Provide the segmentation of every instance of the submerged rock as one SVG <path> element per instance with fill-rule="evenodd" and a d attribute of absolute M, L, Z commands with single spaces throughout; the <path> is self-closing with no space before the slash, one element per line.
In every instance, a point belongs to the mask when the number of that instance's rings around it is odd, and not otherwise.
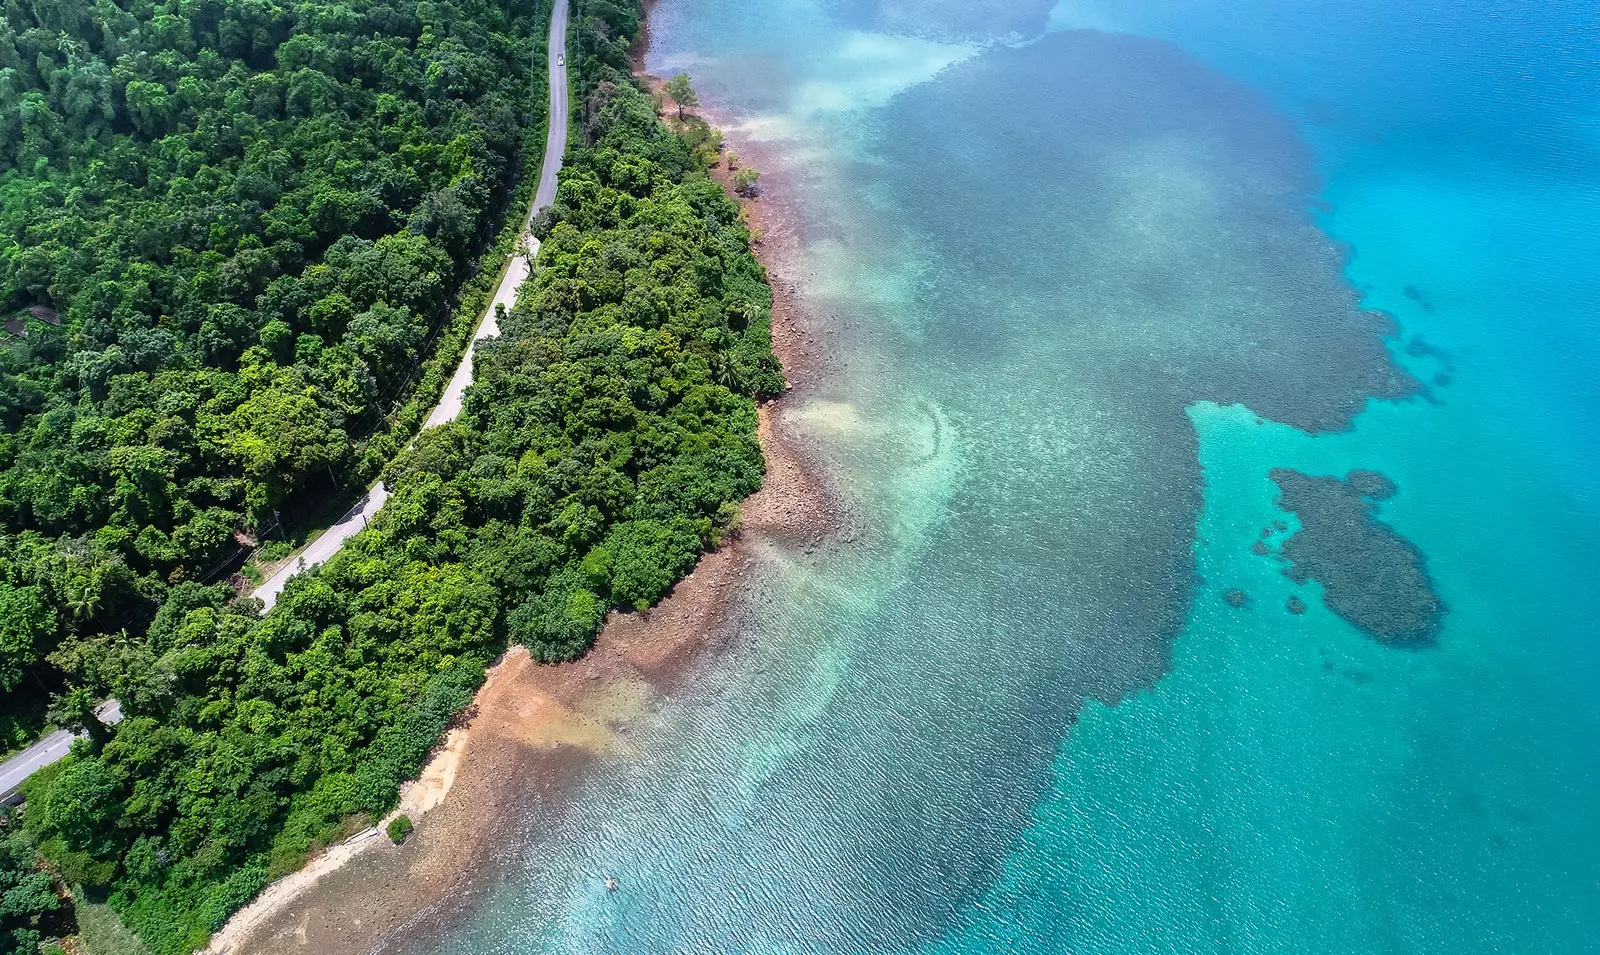
<path fill-rule="evenodd" d="M 1307 605 L 1303 599 L 1297 595 L 1291 595 L 1286 602 L 1286 607 L 1289 612 L 1296 615 L 1301 615 L 1305 613 L 1307 609 Z"/>
<path fill-rule="evenodd" d="M 1242 608 L 1249 606 L 1250 598 L 1243 590 L 1236 588 L 1230 588 L 1224 595 L 1225 600 L 1231 607 Z"/>

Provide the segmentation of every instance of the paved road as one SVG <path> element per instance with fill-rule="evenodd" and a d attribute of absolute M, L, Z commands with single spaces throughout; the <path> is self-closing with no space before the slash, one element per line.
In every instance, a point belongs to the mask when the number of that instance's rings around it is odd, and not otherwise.
<path fill-rule="evenodd" d="M 549 59 L 549 128 L 539 182 L 517 252 L 513 255 L 499 288 L 475 331 L 474 338 L 439 401 L 424 423 L 425 430 L 454 420 L 462 411 L 464 392 L 472 381 L 474 355 L 478 341 L 500 334 L 495 311 L 498 305 L 510 310 L 538 252 L 538 241 L 527 233 L 527 225 L 536 214 L 554 201 L 568 134 L 568 88 L 564 56 L 554 56 Z M 388 490 L 380 483 L 373 485 L 356 505 L 293 560 L 259 587 L 252 595 L 264 601 L 264 611 L 274 605 L 291 576 L 329 560 L 351 536 L 363 529 L 388 498 Z M 568 0 L 557 0 L 552 16 L 548 50 L 563 51 L 568 19 Z"/>
<path fill-rule="evenodd" d="M 549 112 L 549 127 L 540 180 L 529 219 L 554 201 L 556 195 L 557 179 L 566 146 L 569 119 L 568 86 L 564 56 L 568 17 L 567 0 L 556 0 L 547 49 L 559 52 L 549 60 L 548 78 L 550 95 Z"/>
<path fill-rule="evenodd" d="M 51 733 L 0 766 L 0 805 L 13 803 L 20 800 L 20 788 L 27 778 L 40 769 L 57 761 L 66 755 L 75 736 L 63 730 Z M 95 710 L 104 723 L 113 724 L 121 720 L 122 716 L 119 702 L 113 699 L 101 703 Z"/>
<path fill-rule="evenodd" d="M 344 515 L 286 565 L 254 591 L 252 595 L 262 600 L 264 605 L 263 612 L 273 606 L 290 578 L 301 571 L 319 565 L 333 556 L 349 538 L 363 529 L 389 496 L 382 482 L 378 482 Z"/>
<path fill-rule="evenodd" d="M 437 404 L 424 424 L 424 430 L 452 421 L 461 413 L 464 393 L 472 381 L 474 352 L 478 341 L 500 334 L 495 314 L 498 305 L 510 310 L 538 252 L 539 241 L 527 233 L 527 226 L 538 213 L 554 201 L 568 134 L 568 89 L 565 65 L 561 58 L 553 57 L 549 60 L 550 118 L 546 147 L 534 200 L 524 225 L 521 249 L 514 253 L 505 275 L 476 332 L 472 343 Z M 562 50 L 567 28 L 568 12 L 566 0 L 558 0 L 552 18 L 548 50 Z"/>

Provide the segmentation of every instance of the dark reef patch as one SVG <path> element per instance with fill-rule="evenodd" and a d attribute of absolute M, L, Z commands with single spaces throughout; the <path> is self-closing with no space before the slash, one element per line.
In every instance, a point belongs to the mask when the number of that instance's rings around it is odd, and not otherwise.
<path fill-rule="evenodd" d="M 1432 360 L 1436 362 L 1447 371 L 1453 371 L 1455 367 L 1454 355 L 1450 351 L 1433 344 L 1420 335 L 1414 335 L 1408 340 L 1405 351 L 1408 356 L 1415 358 Z"/>
<path fill-rule="evenodd" d="M 1427 341 L 1422 336 L 1414 336 L 1407 342 L 1405 353 L 1410 357 L 1434 362 L 1439 368 L 1428 378 L 1431 387 L 1446 387 L 1453 381 L 1456 368 L 1453 354 Z M 1424 390 L 1423 397 L 1436 405 L 1440 403 L 1430 390 Z M 1423 302 L 1423 307 L 1432 312 L 1432 306 Z"/>
<path fill-rule="evenodd" d="M 1249 595 L 1244 591 L 1238 588 L 1231 588 L 1225 592 L 1224 597 L 1225 602 L 1231 607 L 1240 609 L 1247 608 L 1251 602 Z"/>
<path fill-rule="evenodd" d="M 1281 551 L 1292 564 L 1283 572 L 1298 583 L 1315 580 L 1323 585 L 1326 606 L 1382 644 L 1405 648 L 1423 648 L 1435 643 L 1445 608 L 1434 591 L 1425 568 L 1425 558 L 1418 548 L 1376 517 L 1377 502 L 1392 496 L 1396 488 L 1388 478 L 1374 471 L 1351 471 L 1345 479 L 1307 475 L 1289 468 L 1274 468 L 1268 475 L 1280 490 L 1280 505 L 1298 516 L 1302 527 L 1286 540 Z"/>
<path fill-rule="evenodd" d="M 1266 556 L 1272 553 L 1270 546 L 1263 540 L 1257 540 L 1251 547 L 1252 553 L 1258 556 Z"/>
<path fill-rule="evenodd" d="M 1376 501 L 1386 500 L 1394 495 L 1396 488 L 1392 481 L 1379 472 L 1361 469 L 1348 471 L 1345 482 L 1361 496 Z"/>
<path fill-rule="evenodd" d="M 1286 602 L 1286 609 L 1292 614 L 1297 615 L 1303 615 L 1307 609 L 1307 605 L 1303 599 L 1297 595 L 1291 595 Z"/>

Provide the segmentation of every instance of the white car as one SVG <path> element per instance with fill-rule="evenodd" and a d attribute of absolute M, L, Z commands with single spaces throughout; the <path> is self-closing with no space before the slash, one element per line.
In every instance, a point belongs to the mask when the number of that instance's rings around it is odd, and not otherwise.
<path fill-rule="evenodd" d="M 558 54 L 558 61 L 557 59 L 558 66 L 564 66 L 564 54 Z"/>

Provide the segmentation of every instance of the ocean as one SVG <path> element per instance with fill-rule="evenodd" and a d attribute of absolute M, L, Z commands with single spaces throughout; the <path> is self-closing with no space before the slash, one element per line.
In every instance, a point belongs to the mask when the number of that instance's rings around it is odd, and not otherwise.
<path fill-rule="evenodd" d="M 860 531 L 813 552 L 766 545 L 745 624 L 688 686 L 628 727 L 629 752 L 597 763 L 559 814 L 530 817 L 483 900 L 437 953 L 630 953 L 1590 952 L 1600 929 L 1600 627 L 1596 627 L 1600 518 L 1600 7 L 1528 0 L 1060 0 L 660 0 L 653 13 L 652 73 L 686 72 L 798 218 L 793 277 L 833 365 L 781 412 L 848 505 Z"/>

